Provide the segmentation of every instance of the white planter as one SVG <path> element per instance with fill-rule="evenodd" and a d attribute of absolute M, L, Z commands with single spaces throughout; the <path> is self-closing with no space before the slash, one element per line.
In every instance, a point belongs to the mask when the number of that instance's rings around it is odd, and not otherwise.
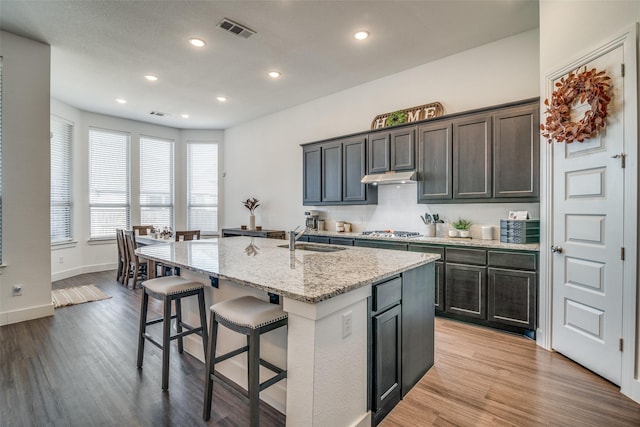
<path fill-rule="evenodd" d="M 457 229 L 449 229 L 448 233 L 449 235 L 449 237 L 458 237 L 459 234 Z"/>
<path fill-rule="evenodd" d="M 468 230 L 458 230 L 459 237 L 463 237 L 468 238 L 470 235 L 470 231 Z"/>

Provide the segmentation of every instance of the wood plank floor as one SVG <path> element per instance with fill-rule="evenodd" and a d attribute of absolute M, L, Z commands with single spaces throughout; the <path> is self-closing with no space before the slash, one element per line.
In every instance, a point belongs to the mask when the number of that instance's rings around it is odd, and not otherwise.
<path fill-rule="evenodd" d="M 115 271 L 83 275 L 53 283 L 54 289 L 94 283 L 113 298 L 59 309 L 53 317 L 0 327 L 0 426 L 245 426 L 249 420 L 245 398 L 219 381 L 215 383 L 212 418 L 207 424 L 201 419 L 204 378 L 204 365 L 188 354 L 178 355 L 175 343 L 172 347 L 169 392 L 161 392 L 161 353 L 155 346 L 146 346 L 143 370 L 136 368 L 137 331 L 141 291 L 125 289 L 115 281 Z M 618 388 L 560 355 L 543 350 L 527 339 L 449 320 L 437 318 L 436 323 L 436 364 L 381 425 L 390 426 L 640 426 L 640 406 L 619 393 Z M 263 404 L 261 418 L 263 426 L 283 426 L 285 417 Z M 154 301 L 151 306 L 158 316 L 161 304 Z"/>

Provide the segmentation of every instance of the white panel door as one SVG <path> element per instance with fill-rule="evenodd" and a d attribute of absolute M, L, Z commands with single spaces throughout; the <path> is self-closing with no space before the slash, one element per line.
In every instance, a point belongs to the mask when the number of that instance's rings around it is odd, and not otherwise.
<path fill-rule="evenodd" d="M 562 248 L 553 256 L 553 300 L 552 345 L 554 349 L 616 384 L 620 384 L 622 354 L 619 348 L 622 331 L 623 263 L 621 256 L 623 235 L 624 171 L 621 158 L 616 156 L 624 152 L 623 113 L 624 103 L 623 96 L 624 92 L 621 65 L 624 61 L 623 47 L 619 46 L 586 64 L 587 69 L 605 70 L 611 79 L 608 127 L 596 137 L 581 143 L 553 143 L 554 172 L 553 223 L 554 246 Z M 572 109 L 576 119 L 581 118 L 588 105 L 579 105 Z"/>

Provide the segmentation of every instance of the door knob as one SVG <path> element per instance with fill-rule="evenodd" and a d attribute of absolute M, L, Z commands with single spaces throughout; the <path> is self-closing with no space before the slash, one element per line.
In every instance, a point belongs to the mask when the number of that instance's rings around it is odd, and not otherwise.
<path fill-rule="evenodd" d="M 558 246 L 552 245 L 551 248 L 550 247 L 552 253 L 562 253 L 562 249 L 563 250 L 561 246 Z"/>

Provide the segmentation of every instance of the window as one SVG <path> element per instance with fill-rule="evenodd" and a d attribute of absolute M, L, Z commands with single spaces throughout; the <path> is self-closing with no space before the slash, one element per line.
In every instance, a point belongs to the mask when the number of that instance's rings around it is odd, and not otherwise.
<path fill-rule="evenodd" d="M 173 193 L 174 181 L 174 141 L 148 137 L 140 137 L 140 195 L 141 223 L 162 227 L 167 226 L 173 227 L 174 211 L 173 207 L 174 199 Z"/>
<path fill-rule="evenodd" d="M 214 143 L 188 143 L 188 229 L 193 230 L 200 229 L 203 234 L 217 234 L 218 228 L 218 145 Z"/>
<path fill-rule="evenodd" d="M 115 238 L 115 228 L 129 228 L 130 220 L 129 161 L 129 134 L 120 132 L 97 129 L 89 129 L 89 188 L 90 226 L 90 239 Z"/>
<path fill-rule="evenodd" d="M 51 190 L 50 194 L 51 240 L 52 244 L 72 241 L 72 139 L 73 125 L 62 119 L 52 117 L 50 124 L 51 138 Z"/>

